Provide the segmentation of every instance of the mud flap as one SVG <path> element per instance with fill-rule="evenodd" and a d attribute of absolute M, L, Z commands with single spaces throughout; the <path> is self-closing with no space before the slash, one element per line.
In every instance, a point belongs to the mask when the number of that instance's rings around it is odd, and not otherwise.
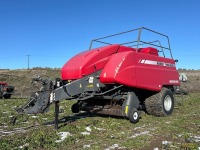
<path fill-rule="evenodd" d="M 16 110 L 19 114 L 27 113 L 28 114 L 34 114 L 47 112 L 50 104 L 49 100 L 50 98 L 50 91 L 41 91 L 33 93 L 31 97 L 30 96 L 30 101 L 26 104 L 20 108 Z"/>

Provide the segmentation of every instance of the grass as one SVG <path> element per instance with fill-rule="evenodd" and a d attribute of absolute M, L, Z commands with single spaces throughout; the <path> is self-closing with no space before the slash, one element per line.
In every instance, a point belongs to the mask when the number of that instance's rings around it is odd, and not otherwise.
<path fill-rule="evenodd" d="M 71 101 L 67 101 L 63 100 L 60 104 L 61 109 L 65 111 L 60 114 L 60 119 L 63 122 L 59 124 L 59 129 L 55 131 L 53 123 L 54 117 L 54 108 L 52 104 L 49 112 L 45 114 L 40 114 L 34 117 L 34 115 L 18 115 L 16 122 L 14 125 L 9 121 L 16 115 L 15 108 L 26 102 L 26 99 L 6 99 L 0 100 L 0 113 L 1 117 L 0 120 L 0 149 L 84 149 L 100 150 L 108 148 L 112 149 L 152 149 L 156 147 L 166 149 L 197 149 L 200 145 L 200 141 L 195 142 L 195 138 L 200 137 L 200 94 L 194 93 L 183 97 L 182 101 L 180 96 L 177 98 L 175 110 L 171 116 L 167 117 L 153 117 L 142 112 L 140 121 L 136 124 L 131 124 L 127 119 L 110 117 L 106 117 L 90 115 L 84 113 L 77 115 L 72 114 L 70 110 L 71 105 L 75 102 Z M 59 132 L 68 132 L 71 134 L 61 142 L 57 143 L 55 141 L 60 139 Z M 171 144 L 162 144 L 164 140 Z M 44 125 L 45 123 L 49 125 Z"/>
<path fill-rule="evenodd" d="M 59 69 L 34 69 L 32 70 L 13 70 L 1 73 L 0 76 L 0 81 L 5 81 L 15 86 L 16 92 L 12 99 L 6 99 L 0 100 L 0 149 L 72 149 L 90 149 L 95 150 L 108 149 L 137 149 L 144 150 L 153 149 L 157 147 L 160 149 L 190 149 L 194 150 L 200 148 L 200 141 L 197 140 L 200 138 L 200 94 L 196 93 L 192 93 L 189 95 L 181 97 L 177 95 L 176 106 L 172 115 L 168 117 L 153 117 L 142 112 L 140 121 L 136 124 L 131 124 L 128 119 L 89 115 L 84 113 L 76 115 L 72 114 L 70 108 L 74 101 L 61 101 L 60 108 L 65 111 L 59 114 L 61 122 L 58 130 L 55 130 L 53 125 L 54 117 L 54 106 L 52 105 L 49 112 L 44 114 L 32 115 L 18 115 L 15 110 L 19 106 L 26 103 L 26 99 L 19 98 L 20 96 L 24 97 L 28 96 L 30 91 L 29 89 L 32 78 L 41 75 L 47 75 L 51 78 L 59 77 L 60 71 Z M 187 88 L 191 91 L 198 92 L 200 83 L 199 77 L 200 71 L 185 71 L 186 75 L 188 75 L 189 80 Z M 71 134 L 61 142 L 57 143 L 56 140 L 60 140 L 60 132 L 67 132 Z M 16 114 L 17 119 L 14 125 L 10 122 Z"/>

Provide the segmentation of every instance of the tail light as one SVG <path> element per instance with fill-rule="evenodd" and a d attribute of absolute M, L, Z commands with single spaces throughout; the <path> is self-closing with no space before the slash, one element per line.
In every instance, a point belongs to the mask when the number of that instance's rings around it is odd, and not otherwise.
<path fill-rule="evenodd" d="M 7 88 L 5 87 L 2 89 L 5 91 L 7 91 Z"/>

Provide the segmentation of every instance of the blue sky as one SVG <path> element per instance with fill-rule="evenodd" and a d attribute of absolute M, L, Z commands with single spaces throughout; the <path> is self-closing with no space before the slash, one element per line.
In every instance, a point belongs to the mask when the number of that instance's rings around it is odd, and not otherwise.
<path fill-rule="evenodd" d="M 200 40 L 200 0 L 185 0 L 181 1 L 177 0 L 139 0 L 75 0 L 0 0 L 0 69 L 16 69 L 27 68 L 27 55 L 30 55 L 30 68 L 35 67 L 44 67 L 61 68 L 67 60 L 76 54 L 84 50 L 88 49 L 91 39 L 144 26 L 163 33 L 169 36 L 173 55 L 175 59 L 178 59 L 177 68 L 196 69 L 200 69 L 200 50 L 199 46 Z"/>

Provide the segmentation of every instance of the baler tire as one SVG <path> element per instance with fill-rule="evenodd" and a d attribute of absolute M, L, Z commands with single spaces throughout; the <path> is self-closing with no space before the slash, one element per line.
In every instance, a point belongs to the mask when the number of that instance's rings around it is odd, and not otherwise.
<path fill-rule="evenodd" d="M 11 97 L 11 95 L 4 95 L 5 100 L 6 99 L 10 99 Z"/>
<path fill-rule="evenodd" d="M 145 105 L 147 113 L 151 115 L 158 116 L 168 116 L 172 114 L 174 107 L 174 98 L 171 90 L 167 88 L 164 87 L 160 92 L 153 95 L 149 97 L 145 100 Z"/>
<path fill-rule="evenodd" d="M 139 121 L 140 117 L 138 110 L 135 108 L 129 113 L 129 119 L 131 123 L 137 123 Z"/>
<path fill-rule="evenodd" d="M 0 90 L 0 99 L 4 98 L 3 97 L 3 94 Z"/>

